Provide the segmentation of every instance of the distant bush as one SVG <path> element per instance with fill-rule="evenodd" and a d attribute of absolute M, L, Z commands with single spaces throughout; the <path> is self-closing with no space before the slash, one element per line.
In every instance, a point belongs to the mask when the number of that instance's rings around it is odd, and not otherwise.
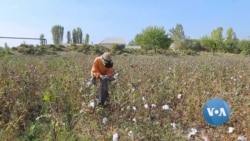
<path fill-rule="evenodd" d="M 123 45 L 113 44 L 110 48 L 111 53 L 116 53 L 118 50 L 121 54 L 121 52 L 125 47 L 125 45 Z"/>
<path fill-rule="evenodd" d="M 96 55 L 100 55 L 104 53 L 105 52 L 110 52 L 110 49 L 109 48 L 97 45 L 93 46 L 92 46 L 88 49 L 90 50 L 90 54 Z"/>
<path fill-rule="evenodd" d="M 0 57 L 7 56 L 5 55 L 10 55 L 13 54 L 9 51 L 12 50 L 8 47 L 2 48 L 4 47 L 0 47 Z"/>
<path fill-rule="evenodd" d="M 76 51 L 79 52 L 81 52 L 87 54 L 89 53 L 90 49 L 91 46 L 89 45 L 83 44 L 79 46 Z"/>
<path fill-rule="evenodd" d="M 197 51 L 191 50 L 185 50 L 181 53 L 183 53 L 183 55 L 193 55 L 191 56 L 196 55 L 197 55 Z"/>
<path fill-rule="evenodd" d="M 69 44 L 71 45 L 67 45 L 65 49 L 66 52 L 71 51 L 76 51 L 78 48 L 76 44 Z"/>
<path fill-rule="evenodd" d="M 19 53 L 26 54 L 31 54 L 29 55 L 34 54 L 35 54 L 35 49 L 34 45 L 31 45 L 21 44 L 17 49 Z"/>

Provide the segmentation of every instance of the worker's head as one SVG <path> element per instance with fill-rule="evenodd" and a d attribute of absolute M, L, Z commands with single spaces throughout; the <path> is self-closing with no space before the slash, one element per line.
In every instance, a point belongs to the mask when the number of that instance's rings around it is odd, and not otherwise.
<path fill-rule="evenodd" d="M 103 63 L 105 66 L 105 67 L 109 68 L 113 67 L 113 64 L 110 53 L 104 53 L 102 56 Z"/>
<path fill-rule="evenodd" d="M 110 53 L 106 52 L 104 54 L 103 52 L 102 58 L 108 61 L 112 60 L 111 59 L 111 57 Z"/>

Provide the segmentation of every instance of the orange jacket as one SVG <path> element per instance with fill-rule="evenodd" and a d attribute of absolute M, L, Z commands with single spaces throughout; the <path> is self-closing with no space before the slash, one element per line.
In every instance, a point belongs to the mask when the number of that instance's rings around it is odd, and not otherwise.
<path fill-rule="evenodd" d="M 103 63 L 102 61 L 102 57 L 101 56 L 97 57 L 94 61 L 94 62 L 92 66 L 91 72 L 91 76 L 96 78 L 100 78 L 100 75 L 109 75 L 107 76 L 112 77 L 113 75 L 113 68 L 106 68 Z"/>

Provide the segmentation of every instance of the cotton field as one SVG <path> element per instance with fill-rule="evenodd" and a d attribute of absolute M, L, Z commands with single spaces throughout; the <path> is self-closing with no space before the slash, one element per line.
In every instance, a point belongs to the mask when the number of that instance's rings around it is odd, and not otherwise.
<path fill-rule="evenodd" d="M 96 56 L 92 55 L 86 55 L 79 53 L 69 53 L 61 56 L 19 56 L 0 60 L 0 101 L 1 105 L 0 114 L 0 140 L 16 140 L 20 139 L 33 140 L 75 140 L 134 141 L 173 140 L 184 141 L 188 140 L 203 141 L 221 140 L 230 141 L 234 140 L 243 141 L 250 140 L 250 58 L 238 55 L 216 54 L 218 55 L 176 56 L 154 55 L 149 56 L 145 55 L 114 55 L 113 58 L 115 73 L 115 81 L 110 82 L 109 86 L 110 102 L 110 106 L 104 108 L 97 105 L 96 100 L 96 95 L 97 87 L 89 85 L 90 71 L 93 60 Z M 231 111 L 229 120 L 223 125 L 214 127 L 208 124 L 204 119 L 202 113 L 202 109 L 207 100 L 216 97 L 224 99 L 229 104 Z"/>

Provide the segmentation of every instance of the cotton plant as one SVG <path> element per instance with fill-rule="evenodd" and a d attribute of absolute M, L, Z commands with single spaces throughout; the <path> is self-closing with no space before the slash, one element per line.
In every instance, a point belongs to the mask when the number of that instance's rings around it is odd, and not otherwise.
<path fill-rule="evenodd" d="M 112 141 L 118 141 L 119 137 L 118 133 L 114 133 L 112 137 Z"/>
<path fill-rule="evenodd" d="M 88 107 L 93 108 L 95 107 L 95 103 L 94 100 L 91 100 L 88 106 Z"/>
<path fill-rule="evenodd" d="M 240 141 L 247 141 L 247 138 L 245 136 L 241 135 L 239 136 L 238 136 L 237 140 Z"/>
<path fill-rule="evenodd" d="M 228 133 L 232 133 L 234 130 L 234 128 L 233 127 L 229 127 L 228 129 Z"/>
<path fill-rule="evenodd" d="M 80 111 L 80 114 L 84 113 L 84 110 L 82 108 Z"/>
<path fill-rule="evenodd" d="M 203 141 L 209 141 L 208 138 L 209 137 L 202 136 Z"/>
<path fill-rule="evenodd" d="M 90 87 L 92 84 L 93 83 L 89 81 L 86 83 L 87 87 Z"/>
<path fill-rule="evenodd" d="M 170 125 L 174 128 L 172 129 L 176 129 L 176 123 L 170 123 Z"/>
<path fill-rule="evenodd" d="M 191 128 L 191 130 L 188 134 L 188 138 L 189 138 L 197 134 L 198 130 L 197 132 L 197 129 L 193 128 Z"/>
<path fill-rule="evenodd" d="M 143 101 L 145 101 L 145 97 L 143 95 L 142 100 Z"/>
<path fill-rule="evenodd" d="M 134 93 L 135 92 L 135 88 L 132 88 L 131 91 L 131 93 Z"/>
<path fill-rule="evenodd" d="M 117 79 L 119 74 L 120 73 L 115 73 L 117 74 L 114 74 L 113 78 Z"/>
<path fill-rule="evenodd" d="M 136 111 L 136 107 L 134 106 L 131 108 L 135 111 Z"/>
<path fill-rule="evenodd" d="M 135 123 L 137 122 L 137 121 L 135 117 L 131 120 Z"/>
<path fill-rule="evenodd" d="M 170 109 L 169 105 L 165 104 L 167 105 L 163 105 L 162 108 L 164 110 L 170 110 Z"/>
<path fill-rule="evenodd" d="M 177 97 L 179 99 L 183 98 L 182 97 L 182 94 L 178 94 Z"/>
<path fill-rule="evenodd" d="M 134 136 L 133 130 L 132 132 L 131 130 L 128 132 L 128 136 L 131 138 L 135 137 Z"/>
<path fill-rule="evenodd" d="M 235 77 L 231 76 L 230 78 L 232 81 L 236 81 L 237 79 Z"/>
<path fill-rule="evenodd" d="M 154 108 L 156 107 L 156 104 L 151 104 L 151 107 Z"/>
<path fill-rule="evenodd" d="M 102 122 L 104 125 L 108 122 L 108 118 L 106 117 L 105 116 L 102 120 Z"/>

